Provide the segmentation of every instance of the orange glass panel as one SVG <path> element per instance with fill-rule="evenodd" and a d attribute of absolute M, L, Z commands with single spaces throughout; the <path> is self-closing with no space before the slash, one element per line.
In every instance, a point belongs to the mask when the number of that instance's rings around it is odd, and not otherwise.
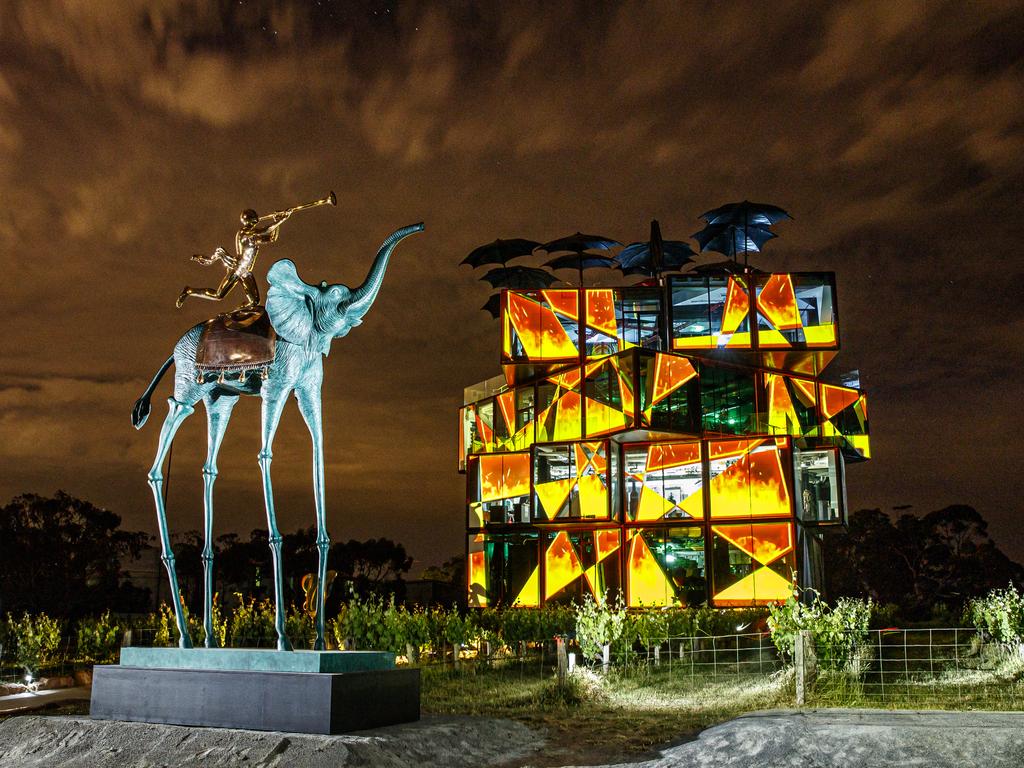
<path fill-rule="evenodd" d="M 844 409 L 855 403 L 860 396 L 860 392 L 854 389 L 832 385 L 821 384 L 822 396 L 822 412 L 824 418 L 830 419 Z"/>
<path fill-rule="evenodd" d="M 793 534 L 792 525 L 788 523 L 762 523 L 760 524 L 713 526 L 713 531 L 756 560 L 763 565 L 767 565 L 793 550 Z"/>
<path fill-rule="evenodd" d="M 620 544 L 619 532 L 616 530 L 599 530 L 594 532 L 594 547 L 596 554 L 598 564 L 612 554 L 619 548 Z"/>
<path fill-rule="evenodd" d="M 531 360 L 554 360 L 578 357 L 579 352 L 554 313 L 549 309 L 517 293 L 508 292 L 508 315 L 511 325 L 523 346 L 526 357 Z"/>
<path fill-rule="evenodd" d="M 731 456 L 739 455 L 747 452 L 753 450 L 763 442 L 763 440 L 740 440 L 736 441 L 714 441 L 709 444 L 710 454 L 711 459 L 727 458 Z"/>
<path fill-rule="evenodd" d="M 578 291 L 574 290 L 566 290 L 548 290 L 542 291 L 542 295 L 545 301 L 551 306 L 554 311 L 571 319 L 578 320 L 579 313 L 578 306 Z"/>
<path fill-rule="evenodd" d="M 576 389 L 579 385 L 581 380 L 582 372 L 580 368 L 575 367 L 562 373 L 548 377 L 547 381 L 551 382 L 564 389 L 569 390 Z"/>
<path fill-rule="evenodd" d="M 521 496 L 529 494 L 531 468 L 530 455 L 526 453 L 513 453 L 509 454 L 489 455 L 479 455 L 479 463 L 481 498 L 479 500 L 485 502 Z"/>
<path fill-rule="evenodd" d="M 647 473 L 671 467 L 700 462 L 700 443 L 662 443 L 649 445 L 646 469 Z"/>
<path fill-rule="evenodd" d="M 470 538 L 467 567 L 467 576 L 470 606 L 488 606 L 486 561 L 484 547 L 484 536 L 480 534 Z"/>
<path fill-rule="evenodd" d="M 583 571 L 580 559 L 573 546 L 566 531 L 561 531 L 554 537 L 545 554 L 545 598 L 549 599 L 575 580 L 583 575 Z"/>
<path fill-rule="evenodd" d="M 497 404 L 497 408 L 507 428 L 507 433 L 511 434 L 515 432 L 515 392 L 510 390 L 499 394 L 496 399 Z"/>
<path fill-rule="evenodd" d="M 792 330 L 801 328 L 801 322 L 791 277 L 787 274 L 772 274 L 758 292 L 757 301 L 759 311 L 778 330 Z"/>
<path fill-rule="evenodd" d="M 650 405 L 654 405 L 695 377 L 697 372 L 689 359 L 668 354 L 656 353 L 655 358 L 655 368 Z"/>
<path fill-rule="evenodd" d="M 740 280 L 734 277 L 729 277 L 725 307 L 720 333 L 725 335 L 735 333 L 749 312 L 749 297 Z"/>
<path fill-rule="evenodd" d="M 586 289 L 586 300 L 587 325 L 613 338 L 618 336 L 614 298 L 614 291 L 609 289 Z"/>
<path fill-rule="evenodd" d="M 763 516 L 783 516 L 791 513 L 789 489 L 785 480 L 779 447 L 773 446 L 748 453 L 712 479 L 710 484 L 711 518 Z"/>

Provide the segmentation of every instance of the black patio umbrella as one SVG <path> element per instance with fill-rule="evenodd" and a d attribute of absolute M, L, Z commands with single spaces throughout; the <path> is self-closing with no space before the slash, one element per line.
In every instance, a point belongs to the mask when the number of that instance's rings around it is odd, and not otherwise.
<path fill-rule="evenodd" d="M 748 225 L 763 226 L 771 226 L 783 220 L 792 219 L 790 214 L 777 206 L 744 200 L 738 203 L 730 203 L 704 213 L 699 217 L 709 224 L 742 222 Z"/>
<path fill-rule="evenodd" d="M 674 271 L 693 261 L 690 257 L 695 254 L 690 245 L 682 241 L 664 241 L 661 237 L 660 226 L 655 219 L 651 223 L 650 241 L 633 243 L 625 247 L 615 258 L 618 268 L 626 275 L 645 275 L 649 277 L 655 277 L 666 271 Z"/>
<path fill-rule="evenodd" d="M 702 251 L 711 250 L 736 259 L 738 253 L 744 253 L 744 264 L 747 264 L 747 254 L 751 251 L 760 252 L 762 246 L 776 235 L 768 228 L 780 221 L 792 218 L 787 212 L 777 206 L 761 203 L 754 203 L 745 200 L 737 203 L 731 203 L 706 212 L 699 217 L 707 221 L 707 227 L 692 236 L 699 242 Z"/>
<path fill-rule="evenodd" d="M 511 267 L 490 270 L 480 279 L 489 283 L 495 288 L 505 288 L 525 290 L 540 289 L 546 289 L 558 280 L 554 275 L 542 269 L 516 265 Z"/>
<path fill-rule="evenodd" d="M 601 267 L 610 268 L 615 266 L 615 262 L 611 257 L 603 255 L 587 254 L 586 251 L 607 250 L 623 245 L 619 242 L 603 236 L 585 234 L 578 232 L 573 235 L 557 239 L 541 245 L 540 249 L 550 254 L 564 252 L 569 252 L 568 256 L 558 257 L 547 262 L 543 265 L 556 269 L 573 268 L 579 272 L 580 286 L 583 287 L 583 270 L 588 268 Z"/>
<path fill-rule="evenodd" d="M 692 236 L 699 243 L 701 252 L 712 251 L 728 256 L 735 259 L 738 253 L 760 252 L 762 246 L 769 240 L 777 236 L 772 231 L 760 226 L 745 226 L 741 224 L 728 223 L 724 224 L 712 224 Z"/>
<path fill-rule="evenodd" d="M 491 243 L 477 247 L 467 255 L 460 265 L 469 265 L 475 268 L 488 264 L 500 264 L 504 265 L 517 258 L 531 254 L 540 244 L 531 240 L 516 238 L 505 240 L 499 238 Z"/>
<path fill-rule="evenodd" d="M 493 288 L 500 289 L 504 288 L 524 290 L 545 289 L 557 281 L 557 277 L 542 269 L 515 265 L 491 270 L 480 279 L 491 284 Z M 489 312 L 496 320 L 500 314 L 500 291 L 491 296 L 481 309 Z"/>
<path fill-rule="evenodd" d="M 480 309 L 489 312 L 494 319 L 498 319 L 500 315 L 500 307 L 501 293 L 494 293 Z"/>

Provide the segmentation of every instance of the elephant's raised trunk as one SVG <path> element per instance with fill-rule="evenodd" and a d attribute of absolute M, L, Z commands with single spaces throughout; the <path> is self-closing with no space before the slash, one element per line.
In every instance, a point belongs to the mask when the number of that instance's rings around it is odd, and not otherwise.
<path fill-rule="evenodd" d="M 360 317 L 366 313 L 375 300 L 383 281 L 391 253 L 399 241 L 412 234 L 423 231 L 425 225 L 422 222 L 401 228 L 392 233 L 382 244 L 364 283 L 354 290 L 347 308 L 348 312 L 356 317 Z"/>

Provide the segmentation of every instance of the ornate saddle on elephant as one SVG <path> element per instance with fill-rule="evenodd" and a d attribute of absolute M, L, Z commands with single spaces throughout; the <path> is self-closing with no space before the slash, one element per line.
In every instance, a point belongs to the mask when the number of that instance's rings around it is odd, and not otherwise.
<path fill-rule="evenodd" d="M 203 324 L 196 354 L 196 369 L 199 377 L 209 374 L 217 374 L 221 379 L 228 374 L 236 374 L 243 378 L 250 371 L 261 370 L 265 373 L 274 360 L 277 336 L 264 306 L 257 306 L 219 315 Z"/>

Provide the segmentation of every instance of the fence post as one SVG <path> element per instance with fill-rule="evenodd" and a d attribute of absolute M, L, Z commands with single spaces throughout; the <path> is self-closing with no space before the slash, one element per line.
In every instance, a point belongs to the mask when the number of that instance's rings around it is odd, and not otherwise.
<path fill-rule="evenodd" d="M 796 705 L 802 708 L 806 703 L 807 693 L 813 685 L 816 675 L 816 656 L 813 644 L 813 636 L 810 630 L 799 630 L 795 638 L 794 649 L 794 660 L 796 684 Z"/>
<path fill-rule="evenodd" d="M 660 645 L 654 646 L 654 666 L 660 666 Z"/>
<path fill-rule="evenodd" d="M 556 642 L 557 672 L 558 685 L 560 689 L 564 689 L 568 670 L 568 660 L 566 652 L 565 638 L 559 635 L 555 637 Z"/>
<path fill-rule="evenodd" d="M 610 662 L 610 645 L 606 644 L 602 646 L 602 672 L 607 673 L 609 668 Z"/>
<path fill-rule="evenodd" d="M 805 705 L 805 678 L 804 655 L 803 630 L 799 630 L 794 639 L 794 659 L 795 675 L 796 707 L 802 707 Z"/>

